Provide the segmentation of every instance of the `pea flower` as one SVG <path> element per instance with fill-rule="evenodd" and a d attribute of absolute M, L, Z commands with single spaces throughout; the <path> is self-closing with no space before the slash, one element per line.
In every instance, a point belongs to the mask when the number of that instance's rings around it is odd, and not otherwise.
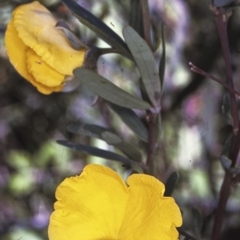
<path fill-rule="evenodd" d="M 56 195 L 57 201 L 54 206 L 55 210 L 50 217 L 50 222 L 48 232 L 50 240 L 149 240 L 174 240 L 178 239 L 178 231 L 175 229 L 182 224 L 182 219 L 180 211 L 173 198 L 163 196 L 164 190 L 164 185 L 154 177 L 143 174 L 134 174 L 127 178 L 127 183 L 115 172 L 109 168 L 99 165 L 91 164 L 86 166 L 80 176 L 73 177 L 65 179 L 58 187 L 56 191 Z"/>
<path fill-rule="evenodd" d="M 22 5 L 16 8 L 8 25 L 5 35 L 5 43 L 8 55 L 11 62 L 17 71 L 28 81 L 38 89 L 38 91 L 44 94 L 48 94 L 61 91 L 64 85 L 64 82 L 67 76 L 73 76 L 72 71 L 83 64 L 86 48 L 82 48 L 78 50 L 73 49 L 66 36 L 61 29 L 56 28 L 57 21 L 51 13 L 42 5 L 36 1 L 31 3 Z"/>

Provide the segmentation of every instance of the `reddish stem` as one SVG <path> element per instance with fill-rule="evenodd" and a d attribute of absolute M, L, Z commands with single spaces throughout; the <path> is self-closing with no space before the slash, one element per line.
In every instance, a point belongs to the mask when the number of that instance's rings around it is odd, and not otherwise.
<path fill-rule="evenodd" d="M 227 25 L 226 27 L 227 22 L 226 17 L 222 12 L 220 8 L 217 8 L 216 13 L 216 21 L 219 34 L 223 53 L 225 63 L 226 67 L 227 81 L 227 83 L 231 89 L 235 89 L 234 86 L 232 75 L 232 71 L 231 64 L 229 46 L 227 32 Z M 238 130 L 238 121 L 239 123 L 238 115 L 237 104 L 235 96 L 233 93 L 229 92 L 230 94 L 231 108 L 231 112 L 233 119 L 233 125 L 235 134 Z"/>
<path fill-rule="evenodd" d="M 154 168 L 153 161 L 153 157 L 155 149 L 156 141 L 156 133 L 155 135 L 156 129 L 156 121 L 157 115 L 154 113 L 150 111 L 148 113 L 148 128 L 149 132 L 148 137 L 148 143 L 147 158 L 146 165 L 147 165 L 149 169 L 149 173 L 153 175 L 154 175 L 153 172 Z"/>
<path fill-rule="evenodd" d="M 232 179 L 233 179 L 232 175 L 226 171 L 224 179 L 221 187 L 219 201 L 216 212 L 211 240 L 219 240 L 223 222 L 225 210 L 229 196 L 230 196 L 231 192 Z M 226 67 L 227 77 L 227 83 L 230 88 L 234 90 L 234 86 L 232 76 L 232 72 L 230 58 L 229 44 L 228 41 L 226 25 L 226 21 L 224 21 L 224 16 L 220 8 L 217 8 L 216 13 L 216 21 L 223 52 Z M 231 113 L 233 121 L 233 131 L 232 144 L 231 148 L 229 152 L 229 157 L 232 161 L 231 167 L 235 167 L 239 150 L 240 144 L 239 146 L 240 137 L 239 126 L 239 122 L 237 108 L 237 104 L 234 92 L 229 91 L 231 104 Z"/>
<path fill-rule="evenodd" d="M 231 87 L 227 86 L 229 85 L 221 81 L 212 75 L 199 68 L 192 63 L 190 61 L 189 63 L 191 71 L 195 72 L 199 74 L 216 82 L 220 84 L 224 87 L 230 92 L 239 96 L 240 98 L 240 93 L 236 90 L 231 88 Z"/>

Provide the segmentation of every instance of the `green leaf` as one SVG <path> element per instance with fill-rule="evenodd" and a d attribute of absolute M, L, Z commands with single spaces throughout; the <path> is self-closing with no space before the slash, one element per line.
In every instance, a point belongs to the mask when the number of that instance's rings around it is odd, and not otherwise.
<path fill-rule="evenodd" d="M 72 133 L 78 134 L 82 134 L 83 135 L 97 138 L 101 138 L 101 136 L 102 132 L 107 131 L 108 131 L 108 129 L 97 125 L 81 123 L 72 123 L 74 124 L 70 124 L 67 128 L 68 131 Z"/>
<path fill-rule="evenodd" d="M 232 162 L 229 158 L 224 155 L 221 156 L 221 161 L 222 165 L 225 170 L 229 170 L 232 164 Z"/>
<path fill-rule="evenodd" d="M 233 121 L 231 111 L 231 106 L 229 93 L 226 93 L 223 98 L 222 111 L 224 117 L 228 125 L 229 123 L 232 127 L 233 125 Z"/>
<path fill-rule="evenodd" d="M 105 99 L 120 106 L 124 106 L 128 108 L 141 109 L 145 110 L 146 109 L 150 109 L 150 105 L 146 102 L 141 99 L 134 96 L 123 90 L 101 76 L 90 70 L 82 68 L 76 68 L 73 72 L 76 77 L 80 79 L 80 81 L 86 85 L 90 90 L 104 99 Z"/>
<path fill-rule="evenodd" d="M 235 1 L 233 0 L 212 0 L 214 5 L 217 7 L 222 7 L 230 4 Z"/>
<path fill-rule="evenodd" d="M 240 175 L 240 168 L 239 167 L 235 167 L 233 168 L 229 168 L 228 172 L 229 172 L 236 175 Z"/>
<path fill-rule="evenodd" d="M 203 225 L 203 217 L 200 211 L 196 208 L 192 208 L 192 213 L 193 217 L 192 222 L 193 230 L 197 239 L 200 239 L 201 237 L 201 232 Z"/>
<path fill-rule="evenodd" d="M 61 20 L 59 21 L 58 21 L 55 27 L 58 29 L 59 29 L 63 32 L 72 48 L 76 49 L 74 50 L 79 50 L 83 48 L 87 48 L 87 46 L 77 37 L 76 37 L 67 24 L 62 20 Z"/>
<path fill-rule="evenodd" d="M 131 59 L 131 55 L 130 54 L 128 48 L 123 40 L 110 28 L 103 22 L 98 18 L 88 11 L 82 7 L 76 2 L 72 0 L 62 0 L 62 1 L 74 14 L 80 21 L 83 24 L 93 31 L 103 40 L 111 46 L 115 48 L 120 50 L 125 56 Z"/>
<path fill-rule="evenodd" d="M 140 73 L 142 80 L 149 98 L 154 106 L 156 107 L 160 107 L 161 88 L 158 70 L 156 62 L 152 52 L 150 48 L 144 39 L 142 39 L 139 35 L 132 27 L 128 26 L 126 26 L 123 30 L 123 35 L 128 46 L 133 56 Z"/>
<path fill-rule="evenodd" d="M 127 165 L 131 166 L 134 164 L 136 164 L 137 163 L 120 155 L 115 153 L 97 148 L 85 145 L 80 144 L 76 144 L 63 140 L 57 140 L 57 144 L 58 142 L 59 144 L 69 148 L 83 153 L 92 155 L 106 159 L 111 160 L 117 161 Z"/>
<path fill-rule="evenodd" d="M 162 47 L 162 53 L 159 66 L 159 73 L 161 84 L 161 86 L 163 86 L 164 80 L 165 69 L 166 61 L 166 54 L 165 43 L 164 28 L 164 24 L 162 23 L 161 31 Z"/>
<path fill-rule="evenodd" d="M 131 3 L 129 17 L 129 24 L 142 38 L 143 36 L 143 17 L 142 10 L 141 1 L 137 0 L 131 0 Z"/>
<path fill-rule="evenodd" d="M 232 137 L 233 139 L 232 134 L 226 141 L 224 144 L 221 154 L 221 156 L 223 156 L 228 157 L 229 155 L 230 149 L 231 151 L 232 141 Z"/>
<path fill-rule="evenodd" d="M 80 123 L 76 123 L 69 125 L 68 128 L 67 128 L 69 132 L 81 134 L 89 136 L 98 138 L 104 141 L 110 145 L 112 145 L 120 150 L 127 156 L 131 159 L 135 161 L 140 162 L 141 160 L 141 154 L 136 147 L 135 147 L 129 143 L 125 142 L 122 138 L 118 136 L 114 133 L 110 131 L 110 130 L 100 126 L 89 124 Z"/>
<path fill-rule="evenodd" d="M 165 191 L 164 196 L 172 196 L 174 190 L 177 183 L 179 179 L 179 175 L 176 171 L 172 173 L 169 177 L 165 185 Z"/>
<path fill-rule="evenodd" d="M 109 105 L 114 112 L 119 115 L 119 116 L 122 120 L 138 137 L 145 142 L 148 142 L 148 131 L 146 127 L 136 113 L 131 109 L 125 108 L 127 107 L 122 107 L 112 103 L 109 103 Z"/>

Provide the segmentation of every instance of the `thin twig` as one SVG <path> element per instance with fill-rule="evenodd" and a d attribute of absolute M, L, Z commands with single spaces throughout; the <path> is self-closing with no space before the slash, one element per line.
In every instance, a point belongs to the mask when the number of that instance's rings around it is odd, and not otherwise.
<path fill-rule="evenodd" d="M 230 87 L 225 83 L 221 81 L 212 75 L 199 68 L 192 63 L 190 61 L 189 63 L 191 71 L 195 72 L 212 80 L 220 84 L 228 90 L 228 91 L 233 93 L 239 96 L 240 98 L 240 93 L 236 90 Z"/>

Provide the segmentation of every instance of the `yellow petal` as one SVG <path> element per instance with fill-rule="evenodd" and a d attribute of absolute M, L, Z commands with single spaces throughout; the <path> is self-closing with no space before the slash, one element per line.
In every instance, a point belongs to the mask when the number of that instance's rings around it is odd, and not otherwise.
<path fill-rule="evenodd" d="M 44 62 L 32 49 L 28 49 L 27 52 L 26 56 L 27 66 L 28 72 L 32 74 L 36 81 L 47 87 L 52 87 L 63 86 L 63 82 L 65 78 L 65 75 L 61 74 Z"/>
<path fill-rule="evenodd" d="M 63 85 L 61 85 L 54 87 L 49 87 L 42 84 L 37 81 L 32 77 L 33 79 L 33 81 L 31 82 L 33 86 L 35 86 L 40 93 L 41 91 L 41 93 L 46 95 L 50 94 L 54 92 L 59 92 L 63 89 Z"/>
<path fill-rule="evenodd" d="M 40 83 L 36 82 L 36 81 L 32 75 L 28 72 L 26 61 L 27 57 L 26 55 L 28 50 L 29 50 L 29 46 L 28 48 L 19 37 L 17 32 L 13 24 L 13 20 L 11 20 L 8 25 L 7 28 L 5 35 L 5 44 L 7 52 L 9 59 L 15 68 L 19 73 L 19 74 L 35 86 L 38 90 L 39 91 L 45 94 L 49 94 L 53 92 L 54 91 L 60 91 L 64 87 L 62 86 L 58 86 L 54 88 L 50 88 L 45 86 Z"/>
<path fill-rule="evenodd" d="M 144 174 L 136 174 L 129 177 L 127 182 L 128 186 L 124 183 L 120 176 L 109 168 L 97 165 L 87 165 L 80 176 L 64 180 L 57 189 L 56 193 L 57 201 L 54 206 L 55 210 L 50 217 L 49 236 L 49 240 L 77 240 L 81 239 L 88 240 L 147 240 L 157 240 L 161 239 L 168 240 L 175 240 L 179 237 L 176 227 L 182 225 L 182 220 L 179 208 L 171 197 L 163 197 L 164 189 L 164 185 L 155 178 Z"/>
<path fill-rule="evenodd" d="M 26 53 L 28 48 L 22 41 L 19 37 L 17 32 L 13 24 L 13 20 L 11 20 L 8 25 L 7 28 L 5 35 L 5 45 L 7 50 L 7 54 L 11 62 L 18 72 L 26 79 L 31 82 L 32 78 L 28 72 L 27 70 L 26 59 Z"/>
<path fill-rule="evenodd" d="M 57 201 L 54 206 L 55 210 L 50 217 L 49 236 L 49 240 L 78 240 L 82 239 L 87 240 L 107 240 L 118 239 L 119 230 L 122 224 L 123 218 L 128 197 L 128 189 L 124 182 L 118 174 L 110 169 L 99 165 L 89 165 L 84 168 L 83 173 L 79 176 L 70 178 L 63 181 L 58 187 L 56 193 Z"/>
<path fill-rule="evenodd" d="M 120 233 L 120 239 L 142 240 L 146 239 L 157 240 L 161 239 L 168 240 L 174 240 L 178 239 L 178 232 L 175 227 L 182 225 L 182 219 L 180 211 L 173 198 L 169 197 L 163 197 L 164 189 L 164 185 L 159 181 L 155 178 L 151 176 L 142 174 L 134 174 L 129 177 L 127 181 L 130 190 L 129 195 L 129 201 L 125 213 L 123 224 Z"/>
<path fill-rule="evenodd" d="M 15 27 L 20 37 L 25 44 L 31 48 L 49 65 L 56 70 L 64 75 L 71 75 L 74 68 L 81 66 L 83 62 L 86 49 L 84 48 L 78 51 L 73 49 L 68 42 L 63 32 L 55 27 L 57 21 L 49 11 L 37 1 L 28 4 L 22 5 L 15 10 L 13 14 L 14 27 Z"/>

